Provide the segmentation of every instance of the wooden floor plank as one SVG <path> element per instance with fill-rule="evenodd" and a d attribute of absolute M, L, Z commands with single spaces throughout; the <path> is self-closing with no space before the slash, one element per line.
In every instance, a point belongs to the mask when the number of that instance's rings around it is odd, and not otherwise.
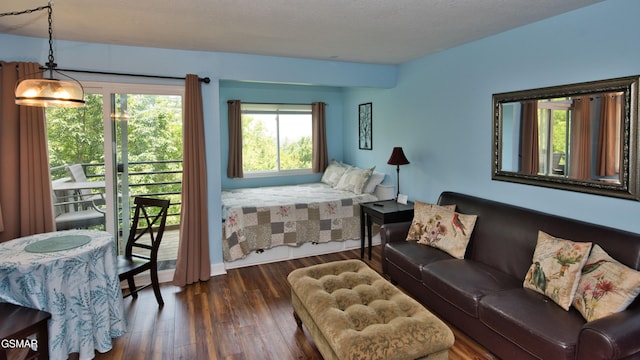
<path fill-rule="evenodd" d="M 322 358 L 305 328 L 298 328 L 293 318 L 293 310 L 290 303 L 290 288 L 286 279 L 288 273 L 297 268 L 333 261 L 359 258 L 359 249 L 337 253 L 229 270 L 227 274 L 214 277 L 207 281 L 181 288 L 163 283 L 162 290 L 165 306 L 159 310 L 151 288 L 140 292 L 139 299 L 125 298 L 128 326 L 128 333 L 114 340 L 113 349 L 105 354 L 96 353 L 96 359 L 217 359 L 224 360 L 283 359 L 298 359 L 313 360 Z M 456 341 L 448 357 L 453 360 L 465 359 L 492 360 L 494 356 L 454 328 Z M 381 272 L 379 246 L 374 246 L 372 260 L 363 260 L 375 270 Z"/>

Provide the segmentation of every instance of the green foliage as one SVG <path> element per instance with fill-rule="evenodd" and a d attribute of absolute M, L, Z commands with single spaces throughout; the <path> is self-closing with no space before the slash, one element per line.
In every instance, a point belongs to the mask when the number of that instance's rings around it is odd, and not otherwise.
<path fill-rule="evenodd" d="M 86 94 L 86 106 L 82 108 L 62 108 L 50 107 L 46 109 L 48 139 L 49 147 L 50 166 L 55 167 L 67 164 L 82 163 L 104 163 L 104 150 L 102 108 L 102 95 Z"/>
<path fill-rule="evenodd" d="M 243 171 L 277 171 L 278 148 L 277 134 L 267 128 L 263 121 L 258 120 L 249 115 L 242 115 L 243 149 Z M 280 169 L 285 170 L 311 168 L 312 160 L 312 140 L 310 136 L 305 136 L 294 142 L 284 139 L 280 149 Z"/>
<path fill-rule="evenodd" d="M 310 136 L 306 136 L 295 142 L 287 144 L 281 148 L 281 169 L 285 170 L 307 168 L 311 168 L 312 164 L 312 140 Z"/>
<path fill-rule="evenodd" d="M 563 111 L 557 110 L 553 112 L 553 153 L 567 153 L 567 140 L 568 120 L 567 122 L 568 111 Z"/>
<path fill-rule="evenodd" d="M 242 129 L 243 169 L 246 171 L 272 171 L 277 169 L 277 146 L 276 135 L 267 129 L 262 121 L 259 121 L 250 116 L 242 115 Z"/>
<path fill-rule="evenodd" d="M 182 133 L 181 98 L 177 96 L 131 95 L 126 95 L 126 99 L 117 99 L 121 106 L 126 100 L 127 112 L 129 116 L 126 122 L 122 121 L 118 125 L 118 131 L 126 124 L 129 139 L 128 144 L 128 156 L 130 162 L 151 161 L 178 159 L 182 158 Z M 118 141 L 118 151 L 121 152 L 122 143 Z"/>
<path fill-rule="evenodd" d="M 115 131 L 117 162 L 122 164 L 124 143 L 121 134 L 126 131 L 126 152 L 129 176 L 125 183 L 122 178 L 118 179 L 119 184 L 128 183 L 131 195 L 164 194 L 159 196 L 169 198 L 174 205 L 169 212 L 180 213 L 182 157 L 182 100 L 180 96 L 131 95 L 117 94 L 113 98 L 116 105 L 115 114 L 127 113 L 127 118 L 115 118 Z M 104 143 L 103 102 L 102 95 L 85 94 L 86 106 L 82 108 L 46 108 L 50 163 L 51 167 L 61 167 L 68 164 L 100 164 L 100 166 L 84 166 L 87 174 L 104 175 Z M 67 175 L 63 170 L 51 175 L 54 179 Z M 167 223 L 179 223 L 179 217 L 170 217 Z M 118 193 L 123 193 L 122 189 L 118 189 Z"/>

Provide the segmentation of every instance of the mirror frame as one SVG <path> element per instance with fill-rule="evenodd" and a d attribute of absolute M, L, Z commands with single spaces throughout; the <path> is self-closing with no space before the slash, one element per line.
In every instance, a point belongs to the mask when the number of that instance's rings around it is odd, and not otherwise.
<path fill-rule="evenodd" d="M 587 193 L 627 199 L 640 200 L 640 182 L 638 178 L 638 154 L 639 150 L 638 127 L 638 91 L 639 75 L 620 78 L 527 90 L 493 94 L 492 119 L 492 180 L 505 181 L 553 188 Z M 620 183 L 611 183 L 573 179 L 565 177 L 526 174 L 510 171 L 501 171 L 502 159 L 502 152 L 501 145 L 503 140 L 502 109 L 502 104 L 531 100 L 585 95 L 597 93 L 616 92 L 624 92 L 624 117 L 621 122 L 622 132 L 621 145 L 622 155 L 621 160 Z"/>

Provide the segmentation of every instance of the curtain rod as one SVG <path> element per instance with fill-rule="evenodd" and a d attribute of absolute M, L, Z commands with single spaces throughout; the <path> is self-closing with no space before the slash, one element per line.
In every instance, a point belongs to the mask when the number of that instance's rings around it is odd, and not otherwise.
<path fill-rule="evenodd" d="M 165 76 L 159 75 L 153 75 L 135 74 L 125 73 L 109 72 L 99 71 L 83 70 L 67 69 L 63 69 L 55 68 L 59 71 L 72 72 L 89 73 L 93 74 L 112 75 L 124 76 L 141 77 L 154 78 L 169 79 L 182 80 L 186 78 L 184 77 Z M 209 84 L 211 80 L 209 77 L 202 78 L 198 77 L 199 81 Z M 40 70 L 48 70 L 48 68 L 40 66 Z M 2 64 L 0 62 L 0 68 L 2 68 Z"/>
<path fill-rule="evenodd" d="M 273 102 L 257 102 L 247 101 L 245 102 L 241 101 L 241 103 L 246 104 L 268 105 L 310 105 L 314 102 L 308 103 L 293 103 Z M 228 103 L 233 101 L 235 100 L 228 100 Z M 329 105 L 325 103 L 325 107 Z"/>
<path fill-rule="evenodd" d="M 73 72 L 94 74 L 107 75 L 127 76 L 138 77 L 154 78 L 165 79 L 184 80 L 186 77 L 165 76 L 161 75 L 153 75 L 137 74 L 125 73 L 111 72 L 101 71 L 83 70 L 67 69 L 63 69 L 57 68 L 56 71 L 67 72 Z M 210 81 L 211 81 L 209 77 L 203 77 L 205 78 L 198 77 L 199 81 L 209 85 Z M 40 69 L 48 69 L 42 67 Z"/>

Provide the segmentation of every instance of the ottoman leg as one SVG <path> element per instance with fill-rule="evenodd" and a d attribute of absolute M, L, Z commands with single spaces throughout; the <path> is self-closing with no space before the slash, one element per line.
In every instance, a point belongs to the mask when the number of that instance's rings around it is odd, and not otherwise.
<path fill-rule="evenodd" d="M 302 328 L 302 321 L 295 310 L 294 309 L 293 314 L 294 318 L 298 327 L 301 328 Z"/>

